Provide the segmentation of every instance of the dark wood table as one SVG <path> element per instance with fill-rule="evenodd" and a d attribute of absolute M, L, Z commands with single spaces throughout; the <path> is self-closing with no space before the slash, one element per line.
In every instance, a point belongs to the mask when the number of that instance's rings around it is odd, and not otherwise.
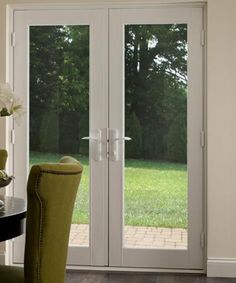
<path fill-rule="evenodd" d="M 25 226 L 26 210 L 26 201 L 23 199 L 18 198 L 14 197 L 0 197 L 0 199 L 5 203 L 4 207 L 0 209 L 0 241 L 3 241 L 14 238 L 24 233 Z"/>

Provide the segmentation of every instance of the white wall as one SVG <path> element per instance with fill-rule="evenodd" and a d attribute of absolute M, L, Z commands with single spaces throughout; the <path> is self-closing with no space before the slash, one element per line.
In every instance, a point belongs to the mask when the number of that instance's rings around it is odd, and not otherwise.
<path fill-rule="evenodd" d="M 212 275 L 232 275 L 236 277 L 236 125 L 236 30 L 236 0 L 208 0 L 208 57 L 207 61 L 208 65 L 208 157 L 208 259 L 208 273 Z"/>
<path fill-rule="evenodd" d="M 208 275 L 215 276 L 232 276 L 236 277 L 236 125 L 236 80 L 236 0 L 208 0 L 207 16 L 208 20 L 208 55 L 207 60 L 208 68 L 207 72 L 208 96 L 207 116 L 208 134 L 208 160 L 207 164 L 208 176 L 207 186 L 208 198 L 208 248 L 207 252 L 208 262 Z M 5 81 L 5 70 L 6 60 L 5 45 L 6 17 L 5 12 L 7 3 L 41 3 L 54 2 L 59 3 L 68 1 L 62 0 L 0 0 L 0 80 Z M 192 1 L 180 0 L 177 2 L 190 2 Z M 167 0 L 159 1 L 160 2 L 172 2 Z M 73 0 L 69 3 L 80 1 Z"/>

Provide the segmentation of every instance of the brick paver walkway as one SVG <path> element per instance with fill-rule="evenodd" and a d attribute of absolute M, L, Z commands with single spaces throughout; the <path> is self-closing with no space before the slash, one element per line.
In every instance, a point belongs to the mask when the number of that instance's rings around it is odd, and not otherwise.
<path fill-rule="evenodd" d="M 153 227 L 131 226 L 125 226 L 124 231 L 124 247 L 143 247 L 148 248 L 171 249 L 187 249 L 187 230 L 178 228 L 165 228 Z M 72 224 L 71 228 L 70 237 L 70 245 L 75 246 L 89 246 L 89 225 L 85 224 Z"/>

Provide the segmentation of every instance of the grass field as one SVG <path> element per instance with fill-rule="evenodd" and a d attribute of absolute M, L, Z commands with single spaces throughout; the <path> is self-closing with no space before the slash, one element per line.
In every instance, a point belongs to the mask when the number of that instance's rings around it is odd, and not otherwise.
<path fill-rule="evenodd" d="M 169 163 L 156 161 L 140 160 L 131 160 L 126 160 L 125 173 L 125 189 L 124 194 L 125 206 L 125 224 L 129 225 L 162 227 L 187 228 L 187 166 L 184 164 Z M 89 197 L 89 166 L 87 157 L 72 155 L 83 163 L 84 170 L 75 206 L 73 217 L 73 223 L 88 223 L 89 217 L 89 205 L 88 201 Z M 56 162 L 61 158 L 62 154 L 46 154 L 35 152 L 31 153 L 30 164 L 41 162 Z"/>

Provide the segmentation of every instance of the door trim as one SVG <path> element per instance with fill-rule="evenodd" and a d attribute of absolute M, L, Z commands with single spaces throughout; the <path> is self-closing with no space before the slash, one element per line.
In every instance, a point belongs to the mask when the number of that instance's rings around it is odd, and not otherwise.
<path fill-rule="evenodd" d="M 67 265 L 67 270 L 71 270 L 90 271 L 99 271 L 118 272 L 139 272 L 144 273 L 142 272 L 153 273 L 179 273 L 198 274 L 206 274 L 206 271 L 203 269 L 174 269 L 154 268 L 141 268 L 117 267 L 108 267 L 88 266 L 79 266 Z"/>
<path fill-rule="evenodd" d="M 159 0 L 147 1 L 143 0 L 134 2 L 129 0 L 127 1 L 117 1 L 116 3 L 112 3 L 104 1 L 99 3 L 95 2 L 84 2 L 73 4 L 46 4 L 48 3 L 40 4 L 7 4 L 6 7 L 6 81 L 9 82 L 14 90 L 13 77 L 13 47 L 11 43 L 11 35 L 13 31 L 13 24 L 14 26 L 13 16 L 15 11 L 26 10 L 32 10 L 69 9 L 85 9 L 92 8 L 96 9 L 101 8 L 105 8 L 109 10 L 111 8 L 130 8 L 128 7 L 137 8 L 149 7 L 172 6 L 198 7 L 203 9 L 203 27 L 206 32 L 207 26 L 207 0 Z M 207 82 L 207 65 L 206 61 L 207 55 L 207 44 L 204 45 L 203 52 L 203 128 L 205 132 L 205 136 L 207 139 Z M 205 140 L 205 146 L 203 150 L 203 225 L 205 234 L 207 239 L 207 148 Z M 68 268 L 72 267 L 73 269 L 88 270 L 135 271 L 145 271 L 149 272 L 149 269 L 137 268 L 118 268 L 87 266 L 89 267 L 68 266 Z M 185 269 L 187 270 L 178 269 L 168 270 L 168 272 L 201 273 L 205 273 L 207 265 L 207 240 L 203 252 L 203 270 L 195 270 Z M 8 264 L 13 264 L 13 243 L 11 240 L 6 246 L 5 253 L 1 259 Z M 150 269 L 150 272 L 166 272 L 166 269 Z"/>
<path fill-rule="evenodd" d="M 203 7 L 207 4 L 207 0 L 197 0 L 199 1 L 193 0 L 152 0 L 144 1 L 146 0 L 134 1 L 129 0 L 127 1 L 117 1 L 112 3 L 109 1 L 105 1 L 97 2 L 93 1 L 89 2 L 90 3 L 81 1 L 80 3 L 59 3 L 55 4 L 47 3 L 40 4 L 36 3 L 14 4 L 7 4 L 7 9 L 9 14 L 14 10 L 54 10 L 64 10 L 87 9 L 91 8 L 95 9 L 124 8 L 145 8 L 167 6 L 190 7 Z"/>

